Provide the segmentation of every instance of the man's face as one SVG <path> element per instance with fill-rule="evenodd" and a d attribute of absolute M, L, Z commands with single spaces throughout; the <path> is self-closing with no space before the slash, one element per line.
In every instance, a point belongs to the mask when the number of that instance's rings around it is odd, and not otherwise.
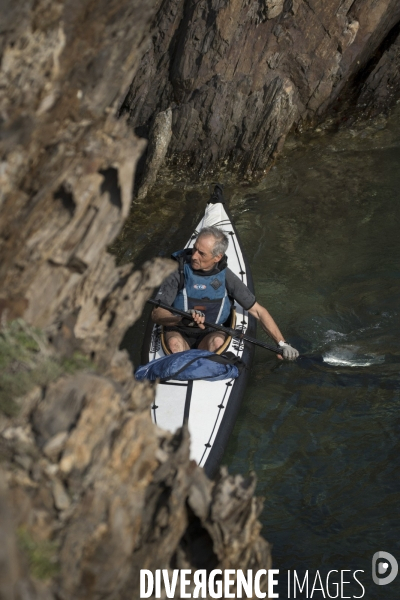
<path fill-rule="evenodd" d="M 209 235 L 204 235 L 197 238 L 194 245 L 191 260 L 191 265 L 194 270 L 203 270 L 207 271 L 212 269 L 219 261 L 222 257 L 222 255 L 213 256 L 212 253 L 215 241 L 214 237 Z"/>

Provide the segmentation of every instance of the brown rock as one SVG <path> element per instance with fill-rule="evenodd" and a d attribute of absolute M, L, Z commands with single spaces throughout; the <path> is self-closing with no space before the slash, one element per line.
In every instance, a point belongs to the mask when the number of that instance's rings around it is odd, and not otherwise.
<path fill-rule="evenodd" d="M 26 298 L 20 297 L 11 297 L 9 298 L 0 298 L 0 321 L 2 322 L 5 320 L 12 320 L 18 318 L 22 316 L 26 310 L 28 306 L 28 302 Z"/>
<path fill-rule="evenodd" d="M 55 435 L 47 441 L 43 448 L 43 452 L 50 460 L 56 461 L 64 448 L 69 434 L 65 431 L 60 431 Z"/>
<path fill-rule="evenodd" d="M 172 111 L 170 107 L 166 110 L 157 114 L 149 134 L 149 142 L 147 154 L 146 166 L 137 195 L 140 200 L 145 197 L 150 187 L 155 183 L 158 172 L 164 161 L 172 135 Z"/>
<path fill-rule="evenodd" d="M 39 444 L 44 446 L 58 434 L 68 432 L 74 425 L 80 414 L 86 398 L 87 387 L 85 385 L 87 380 L 85 376 L 80 375 L 74 380 L 68 379 L 61 379 L 54 383 L 49 385 L 46 395 L 32 415 L 32 422 L 33 428 L 39 440 Z"/>
<path fill-rule="evenodd" d="M 266 18 L 268 19 L 272 19 L 280 15 L 283 10 L 284 4 L 284 0 L 265 0 L 265 8 Z"/>
<path fill-rule="evenodd" d="M 268 0 L 258 2 L 213 0 L 207 5 L 201 2 L 186 5 L 182 0 L 170 0 L 162 5 L 154 20 L 152 43 L 143 57 L 124 104 L 124 110 L 129 113 L 129 121 L 136 132 L 147 137 L 155 115 L 174 103 L 172 134 L 167 156 L 169 163 L 192 167 L 191 175 L 211 173 L 218 167 L 226 164 L 248 175 L 262 175 L 270 166 L 286 135 L 295 123 L 303 127 L 326 118 L 340 96 L 356 99 L 369 72 L 369 64 L 384 43 L 389 47 L 393 42 L 392 30 L 400 21 L 400 4 L 395 0 L 334 1 Z M 388 72 L 396 78 L 396 62 L 388 59 Z M 376 89 L 371 81 L 370 96 L 363 97 L 366 103 L 372 103 Z"/>
<path fill-rule="evenodd" d="M 19 561 L 17 553 L 17 548 L 13 521 L 7 497 L 7 489 L 5 483 L 5 474 L 1 471 L 0 482 L 0 529 L 2 533 L 2 542 L 0 545 L 0 597 L 5 600 L 14 600 L 17 583 L 20 574 L 18 565 Z"/>
<path fill-rule="evenodd" d="M 57 478 L 52 479 L 52 488 L 54 500 L 55 507 L 60 511 L 67 510 L 70 506 L 71 502 L 69 497 L 62 482 Z"/>
<path fill-rule="evenodd" d="M 383 113 L 387 114 L 389 110 L 398 99 L 400 95 L 400 28 L 396 27 L 392 33 L 394 40 L 392 43 L 382 48 L 383 52 L 370 74 L 362 87 L 357 104 L 360 110 L 369 117 Z"/>
<path fill-rule="evenodd" d="M 265 567 L 269 560 L 268 545 L 259 537 L 259 502 L 251 498 L 255 486 L 223 475 L 215 485 L 190 461 L 187 430 L 171 435 L 154 428 L 148 407 L 154 398 L 154 386 L 134 383 L 127 355 L 118 348 L 128 327 L 137 319 L 153 290 L 177 265 L 157 258 L 138 269 L 130 265 L 118 267 L 106 250 L 120 230 L 130 209 L 136 164 L 146 144 L 137 139 L 124 120 L 114 118 L 145 53 L 160 59 L 169 75 L 163 83 L 152 66 L 154 79 L 147 79 L 145 58 L 138 79 L 143 83 L 137 108 L 146 125 L 154 122 L 154 153 L 148 186 L 170 147 L 191 154 L 195 143 L 204 143 L 208 159 L 219 159 L 220 149 L 234 143 L 233 161 L 251 172 L 261 168 L 285 137 L 281 125 L 298 117 L 296 76 L 281 67 L 285 54 L 279 44 L 289 45 L 289 35 L 283 26 L 282 2 L 266 3 L 261 14 L 241 1 L 212 6 L 223 15 L 208 28 L 201 5 L 194 3 L 185 10 L 181 0 L 171 0 L 166 3 L 123 0 L 92 2 L 71 0 L 23 2 L 4 12 L 1 44 L 0 97 L 4 125 L 1 139 L 0 246 L 0 279 L 4 311 L 22 316 L 29 324 L 42 327 L 54 344 L 55 356 L 71 355 L 77 348 L 91 358 L 97 371 L 66 375 L 34 392 L 17 420 L 4 423 L 5 475 L 8 491 L 0 491 L 0 517 L 4 523 L 3 553 L 0 557 L 0 587 L 6 599 L 137 598 L 139 569 L 203 564 Z M 29 578 L 29 556 L 24 570 L 15 545 L 15 528 L 25 532 L 30 543 L 51 549 L 50 567 L 57 557 L 61 571 L 50 570 L 47 583 L 38 584 Z M 271 42 L 274 57 L 266 79 L 258 66 L 250 73 L 250 62 Z M 257 27 L 264 28 L 262 40 L 249 37 L 243 50 L 239 43 L 247 27 Z M 160 24 L 161 37 L 150 47 L 149 29 L 153 17 Z M 160 91 L 158 111 L 146 98 L 148 85 Z M 170 105 L 181 103 L 172 113 L 172 137 Z"/>
<path fill-rule="evenodd" d="M 23 316 L 29 323 L 45 328 L 55 341 L 58 350 L 68 354 L 81 345 L 85 326 L 101 335 L 112 326 L 113 313 L 109 314 L 102 303 L 116 286 L 126 296 L 124 288 L 129 288 L 127 272 L 116 269 L 112 257 L 106 254 L 106 249 L 118 233 L 130 209 L 135 165 L 145 145 L 127 129 L 124 120 L 117 121 L 114 116 L 138 65 L 145 34 L 156 9 L 156 2 L 118 0 L 115 4 L 94 5 L 65 0 L 51 6 L 44 0 L 32 6 L 26 1 L 6 17 L 10 27 L 3 30 L 0 80 L 2 113 L 6 122 L 1 143 L 0 249 L 1 253 L 0 277 L 2 292 L 1 308 L 10 316 Z M 84 350 L 98 354 L 101 348 L 89 348 L 87 343 Z M 166 274 L 159 263 L 153 274 Z M 88 312 L 93 312 L 95 319 L 88 322 Z M 108 354 L 103 362 L 111 362 Z M 77 332 L 72 324 L 78 321 Z M 130 17 L 135 25 L 128 25 Z"/>

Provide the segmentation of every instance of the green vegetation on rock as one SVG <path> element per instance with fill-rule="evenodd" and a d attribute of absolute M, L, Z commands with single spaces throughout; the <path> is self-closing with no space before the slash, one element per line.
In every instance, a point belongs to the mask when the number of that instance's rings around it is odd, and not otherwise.
<path fill-rule="evenodd" d="M 21 318 L 1 326 L 0 336 L 0 412 L 10 417 L 14 416 L 18 413 L 19 407 L 15 399 L 26 394 L 36 385 L 44 385 L 57 378 L 64 373 L 70 374 L 83 369 L 94 369 L 93 363 L 82 353 L 76 352 L 69 358 L 60 358 L 55 355 L 44 334 L 40 329 L 28 326 Z"/>
<path fill-rule="evenodd" d="M 20 548 L 25 554 L 29 562 L 30 571 L 31 575 L 37 579 L 44 580 L 49 579 L 57 574 L 59 570 L 59 565 L 57 561 L 57 554 L 58 546 L 55 542 L 44 540 L 35 540 L 32 536 L 26 529 L 21 527 L 17 532 L 17 537 Z"/>

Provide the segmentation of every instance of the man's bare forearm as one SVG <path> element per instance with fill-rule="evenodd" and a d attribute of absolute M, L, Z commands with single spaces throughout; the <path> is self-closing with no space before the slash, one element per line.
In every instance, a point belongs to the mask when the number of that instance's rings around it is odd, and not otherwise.
<path fill-rule="evenodd" d="M 285 340 L 275 321 L 267 310 L 256 302 L 253 307 L 249 309 L 249 313 L 259 320 L 264 331 L 281 346 L 282 352 L 282 357 L 278 353 L 277 357 L 282 359 L 283 358 L 287 360 L 296 360 L 299 355 L 299 352 L 289 344 L 285 342 Z"/>
<path fill-rule="evenodd" d="M 152 310 L 152 319 L 156 324 L 166 326 L 174 326 L 178 325 L 181 321 L 181 317 L 174 315 L 169 311 L 165 309 L 159 307 Z"/>
<path fill-rule="evenodd" d="M 267 310 L 256 302 L 254 306 L 248 312 L 259 320 L 264 331 L 277 343 L 282 340 L 284 342 L 284 338 L 273 318 Z"/>

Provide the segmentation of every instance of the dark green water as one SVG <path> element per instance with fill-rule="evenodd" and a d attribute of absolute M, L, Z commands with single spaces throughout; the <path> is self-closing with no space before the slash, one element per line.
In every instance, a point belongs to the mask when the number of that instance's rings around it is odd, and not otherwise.
<path fill-rule="evenodd" d="M 371 579 L 372 554 L 382 549 L 400 559 L 400 446 L 399 441 L 400 427 L 400 137 L 395 116 L 387 129 L 348 132 L 305 140 L 300 148 L 290 150 L 259 188 L 234 192 L 233 203 L 238 228 L 252 265 L 258 300 L 270 310 L 287 338 L 304 354 L 325 356 L 329 363 L 300 360 L 295 364 L 281 364 L 258 348 L 256 352 L 252 380 L 225 458 L 231 472 L 257 472 L 259 494 L 266 498 L 261 518 L 264 536 L 273 544 L 274 567 L 286 573 L 286 569 L 326 573 L 331 569 L 365 570 L 358 575 L 366 590 L 365 599 L 400 599 L 400 576 L 390 585 L 376 586 Z M 361 586 L 344 586 L 344 595 L 362 595 Z M 284 583 L 278 587 L 281 599 L 289 597 Z M 316 591 L 312 598 L 324 598 L 322 591 Z"/>
<path fill-rule="evenodd" d="M 264 536 L 273 544 L 274 567 L 281 570 L 279 598 L 289 598 L 285 583 L 286 569 L 296 569 L 299 574 L 308 570 L 312 581 L 318 568 L 323 580 L 330 569 L 364 570 L 358 574 L 368 600 L 398 600 L 400 596 L 400 575 L 390 585 L 378 586 L 371 581 L 372 554 L 383 549 L 400 559 L 400 444 L 400 380 L 399 376 L 400 356 L 400 111 L 386 123 L 378 121 L 367 128 L 332 134 L 322 133 L 289 143 L 284 156 L 259 186 L 226 186 L 227 197 L 252 267 L 258 301 L 269 309 L 286 337 L 305 355 L 323 356 L 327 363 L 303 359 L 293 363 L 281 363 L 261 349 L 256 351 L 251 380 L 224 462 L 232 473 L 257 472 L 258 494 L 266 498 L 261 518 Z M 154 245 L 165 255 L 183 244 L 201 212 L 207 192 L 200 189 L 185 192 L 178 182 L 158 200 L 150 199 L 147 207 L 138 206 L 125 231 L 119 246 L 120 255 L 141 259 L 152 256 Z M 146 211 L 163 211 L 165 228 L 147 230 L 139 221 Z M 144 324 L 139 324 L 125 344 L 138 349 Z M 340 597 L 362 596 L 361 586 L 348 584 Z M 308 597 L 323 598 L 321 590 Z"/>

